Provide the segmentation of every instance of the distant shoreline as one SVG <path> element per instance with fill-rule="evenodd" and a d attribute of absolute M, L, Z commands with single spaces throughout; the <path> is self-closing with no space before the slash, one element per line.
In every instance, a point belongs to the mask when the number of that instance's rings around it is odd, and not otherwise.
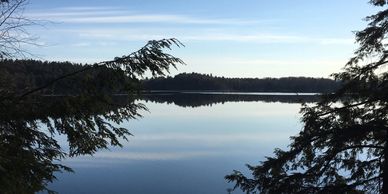
<path fill-rule="evenodd" d="M 216 94 L 223 95 L 275 95 L 288 96 L 286 95 L 295 96 L 312 96 L 321 95 L 325 93 L 314 93 L 294 92 L 257 92 L 237 91 L 232 91 L 212 90 L 143 90 L 142 89 L 141 94 L 148 94 L 146 93 L 156 94 L 161 93 L 159 94 L 168 93 L 173 93 L 194 94 L 207 94 L 218 95 Z M 122 95 L 121 94 L 118 94 L 118 95 Z M 122 94 L 123 95 L 125 95 L 126 94 Z"/>
<path fill-rule="evenodd" d="M 201 91 L 175 90 L 151 90 L 153 91 L 146 90 L 142 90 L 141 92 L 140 90 L 140 95 L 146 95 L 148 94 L 153 95 L 157 95 L 178 94 L 186 94 L 188 95 L 193 94 L 214 95 L 246 95 L 265 96 L 319 96 L 325 94 L 323 93 L 306 93 L 284 92 L 256 92 L 234 91 L 207 91 L 203 90 Z M 40 96 L 49 97 L 66 97 L 77 96 L 77 95 L 55 94 L 45 94 Z M 125 93 L 118 93 L 114 94 L 110 94 L 113 96 L 126 96 L 129 94 Z"/>
<path fill-rule="evenodd" d="M 182 73 L 172 77 L 159 77 L 141 80 L 141 89 L 151 91 L 175 91 L 196 92 L 200 91 L 213 92 L 243 92 L 272 93 L 331 93 L 340 88 L 341 82 L 335 80 L 324 78 L 300 77 L 265 78 L 236 78 L 218 77 L 206 74 L 201 74 L 192 72 L 194 73 Z"/>

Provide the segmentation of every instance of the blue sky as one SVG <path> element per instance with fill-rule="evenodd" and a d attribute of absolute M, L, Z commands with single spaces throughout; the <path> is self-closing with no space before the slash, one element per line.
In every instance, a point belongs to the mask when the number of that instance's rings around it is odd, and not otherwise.
<path fill-rule="evenodd" d="M 366 0 L 282 0 L 278 1 L 268 0 L 130 0 L 92 0 L 79 1 L 73 0 L 31 0 L 26 8 L 25 15 L 31 18 L 50 21 L 45 23 L 44 27 L 38 26 L 29 29 L 32 34 L 39 36 L 39 43 L 45 45 L 38 48 L 30 48 L 31 52 L 43 59 L 47 60 L 68 61 L 90 63 L 112 59 L 116 56 L 127 54 L 139 48 L 149 40 L 174 37 L 182 41 L 187 47 L 172 50 L 173 54 L 183 59 L 188 64 L 170 72 L 172 75 L 182 72 L 197 72 L 230 77 L 268 77 L 301 76 L 326 77 L 331 73 L 339 71 L 351 56 L 355 48 L 353 31 L 360 30 L 365 26 L 364 17 L 377 11 L 377 9 L 368 4 Z"/>

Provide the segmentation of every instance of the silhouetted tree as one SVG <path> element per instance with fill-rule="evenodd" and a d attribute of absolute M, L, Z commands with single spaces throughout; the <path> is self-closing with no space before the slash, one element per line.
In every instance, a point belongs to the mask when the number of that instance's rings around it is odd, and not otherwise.
<path fill-rule="evenodd" d="M 130 135 L 129 129 L 120 127 L 119 124 L 130 119 L 140 117 L 138 111 L 147 108 L 141 104 L 134 103 L 133 96 L 138 90 L 130 85 L 125 89 L 128 93 L 123 104 L 109 93 L 101 92 L 101 89 L 95 86 L 93 81 L 86 84 L 92 89 L 77 92 L 75 96 L 67 96 L 55 98 L 43 97 L 40 92 L 54 84 L 82 73 L 98 70 L 113 71 L 130 80 L 130 82 L 138 80 L 147 70 L 155 76 L 160 76 L 165 74 L 171 66 L 183 63 L 183 61 L 163 51 L 164 48 L 170 48 L 174 45 L 181 46 L 180 42 L 175 39 L 165 39 L 156 41 L 149 41 L 142 49 L 122 57 L 118 57 L 113 60 L 79 67 L 75 71 L 67 73 L 48 81 L 37 87 L 26 91 L 21 94 L 13 90 L 7 84 L 1 85 L 0 90 L 0 187 L 1 193 L 34 193 L 40 191 L 51 191 L 47 188 L 47 184 L 55 179 L 55 172 L 71 171 L 71 169 L 59 163 L 62 158 L 94 153 L 100 149 L 104 149 L 110 146 L 121 146 L 120 140 L 125 139 Z M 55 138 L 58 134 L 66 135 L 69 146 L 68 152 L 63 151 Z M 13 80 L 12 76 L 0 77 L 0 83 L 11 83 L 8 78 Z M 111 82 L 105 79 L 107 86 L 115 87 L 118 81 Z M 110 74 L 106 79 L 113 79 L 114 74 Z"/>
<path fill-rule="evenodd" d="M 388 193 L 388 73 L 383 68 L 388 62 L 388 54 L 386 40 L 388 29 L 388 10 L 386 9 L 366 18 L 369 22 L 367 28 L 356 33 L 356 40 L 360 45 L 355 54 L 346 65 L 343 72 L 334 74 L 335 79 L 342 81 L 346 84 L 335 94 L 325 96 L 318 104 L 311 106 L 304 105 L 301 110 L 304 126 L 300 133 L 294 137 L 288 151 L 277 149 L 273 157 L 269 157 L 259 165 L 253 166 L 248 165 L 254 177 L 248 178 L 238 171 L 226 176 L 227 180 L 235 182 L 237 187 L 248 193 L 376 193 Z M 388 4 L 386 0 L 372 0 L 371 4 L 384 7 Z M 366 63 L 371 60 L 375 62 Z"/>
<path fill-rule="evenodd" d="M 129 129 L 117 125 L 129 119 L 140 117 L 138 111 L 147 108 L 141 104 L 134 104 L 132 95 L 138 91 L 135 83 L 148 71 L 154 76 L 162 76 L 178 64 L 183 64 L 182 60 L 163 51 L 174 46 L 183 46 L 178 40 L 174 39 L 150 40 L 145 46 L 133 53 L 91 65 L 78 66 L 72 70 L 57 74 L 51 78 L 46 71 L 42 77 L 35 79 L 30 79 L 23 76 L 17 77 L 0 68 L 0 193 L 8 194 L 19 193 L 35 193 L 41 191 L 52 193 L 46 186 L 55 179 L 55 173 L 65 171 L 71 171 L 71 169 L 60 164 L 62 158 L 67 156 L 71 157 L 86 154 L 92 154 L 109 146 L 121 146 L 120 140 L 125 139 L 130 135 Z M 34 44 L 33 40 L 24 27 L 30 25 L 35 23 L 23 17 L 23 8 L 28 0 L 0 0 L 0 63 L 13 63 L 17 69 L 27 67 L 14 63 L 27 61 L 4 60 L 7 58 L 14 58 L 22 56 L 27 52 L 21 47 L 25 44 Z M 60 82 L 69 82 L 69 78 L 73 78 L 83 73 L 87 73 L 75 80 L 77 86 L 83 85 L 84 89 L 71 93 L 76 96 L 69 96 L 57 98 L 49 98 L 42 96 L 48 88 Z M 118 100 L 111 96 L 101 88 L 115 88 L 120 81 L 126 81 L 125 90 L 128 94 L 124 104 L 120 104 Z M 69 146 L 69 151 L 64 151 L 57 142 L 56 135 L 66 135 Z M 36 82 L 26 87 L 19 87 L 18 83 L 23 83 L 19 79 Z M 87 79 L 94 76 L 100 79 Z M 30 73 L 26 68 L 24 73 Z M 35 60 L 35 64 L 41 64 Z"/>
<path fill-rule="evenodd" d="M 48 97 L 36 96 L 33 98 L 29 98 L 18 103 L 9 103 L 5 100 L 1 101 L 0 112 L 0 187 L 1 193 L 7 194 L 18 193 L 34 193 L 40 191 L 46 191 L 51 192 L 47 187 L 48 183 L 52 182 L 55 178 L 55 173 L 66 171 L 73 171 L 68 167 L 61 164 L 61 160 L 65 157 L 71 157 L 86 154 L 94 154 L 97 150 L 106 148 L 110 145 L 115 146 L 121 146 L 120 139 L 126 139 L 126 136 L 130 135 L 128 129 L 116 126 L 114 124 L 119 124 L 124 121 L 141 116 L 136 112 L 144 107 L 126 99 L 114 99 L 115 104 L 109 103 L 93 96 L 59 97 Z M 65 135 L 69 144 L 69 151 L 65 152 L 58 143 L 56 137 L 57 134 Z"/>

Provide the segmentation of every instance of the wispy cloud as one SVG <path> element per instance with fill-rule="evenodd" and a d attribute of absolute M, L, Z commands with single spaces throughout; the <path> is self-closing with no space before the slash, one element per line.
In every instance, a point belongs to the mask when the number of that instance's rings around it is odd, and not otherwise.
<path fill-rule="evenodd" d="M 98 46 L 99 47 L 104 46 L 102 47 L 109 46 L 115 46 L 118 44 L 114 42 L 103 42 L 99 41 L 95 42 L 97 41 L 91 42 L 91 41 L 89 42 L 81 42 L 70 44 L 71 47 L 94 47 Z"/>
<path fill-rule="evenodd" d="M 259 23 L 271 21 L 272 20 L 249 20 L 230 18 L 203 18 L 186 15 L 172 14 L 159 14 L 139 13 L 135 13 L 131 11 L 113 7 L 73 7 L 56 10 L 40 11 L 27 13 L 29 17 L 33 17 L 39 19 L 44 19 L 56 22 L 74 23 L 95 24 L 106 24 L 129 23 L 164 23 L 187 24 L 212 24 L 235 25 L 257 24 Z"/>
<path fill-rule="evenodd" d="M 354 44 L 354 40 L 349 38 L 317 38 L 302 36 L 287 35 L 265 34 L 204 34 L 206 35 L 185 36 L 184 39 L 189 40 L 196 40 L 203 41 L 201 40 L 212 41 L 233 41 L 246 42 L 267 43 L 313 43 L 325 45 L 338 44 Z"/>
<path fill-rule="evenodd" d="M 252 24 L 258 22 L 252 21 L 245 21 L 234 19 L 207 19 L 195 18 L 188 16 L 178 15 L 158 14 L 160 15 L 153 14 L 147 15 L 143 14 L 133 15 L 109 16 L 92 16 L 65 18 L 66 17 L 59 18 L 55 18 L 59 20 L 59 21 L 73 23 L 166 23 L 189 24 L 234 24 L 234 25 L 238 24 L 242 25 L 243 24 Z"/>
<path fill-rule="evenodd" d="M 91 43 L 87 42 L 81 42 L 79 43 L 75 43 L 70 46 L 77 47 L 87 47 L 93 45 Z"/>
<path fill-rule="evenodd" d="M 76 33 L 81 37 L 89 38 L 108 39 L 106 40 L 128 41 L 145 40 L 158 39 L 168 37 L 175 37 L 185 42 L 192 41 L 227 41 L 240 42 L 263 43 L 304 44 L 336 45 L 353 45 L 355 41 L 351 38 L 338 38 L 316 37 L 301 36 L 293 35 L 269 34 L 251 33 L 253 34 L 231 33 L 222 33 L 202 31 L 197 29 L 190 32 L 183 32 L 175 31 L 175 29 L 164 29 L 164 32 L 160 32 L 160 29 L 126 30 L 128 29 L 111 29 L 107 30 L 101 29 L 78 29 L 71 32 Z"/>
<path fill-rule="evenodd" d="M 87 11 L 110 10 L 122 10 L 122 8 L 113 6 L 71 6 L 67 7 L 61 7 L 54 10 L 61 11 Z"/>
<path fill-rule="evenodd" d="M 264 23 L 272 23 L 276 20 L 259 20 L 231 18 L 205 18 L 188 15 L 155 13 L 150 14 L 136 12 L 117 7 L 91 7 L 70 7 L 41 11 L 30 12 L 29 17 L 54 21 L 55 22 L 74 24 L 91 24 L 84 26 L 77 26 L 77 29 L 71 30 L 65 29 L 64 32 L 70 32 L 77 33 L 79 37 L 88 38 L 93 38 L 122 41 L 132 41 L 156 39 L 171 37 L 176 37 L 183 41 L 229 41 L 242 42 L 265 43 L 280 43 L 299 44 L 297 43 L 328 45 L 349 45 L 354 44 L 353 38 L 323 37 L 310 37 L 307 35 L 292 35 L 285 33 L 260 33 L 245 26 L 246 30 L 237 30 L 235 28 L 226 32 L 225 27 L 229 25 L 246 25 L 259 26 Z M 149 23 L 166 24 L 172 24 L 203 25 L 188 29 L 184 28 L 176 29 L 180 26 L 166 26 L 153 29 L 151 25 L 131 26 L 131 29 L 138 27 L 140 30 L 129 30 L 124 27 L 118 28 L 113 24 L 128 24 L 126 23 L 151 24 Z M 108 29 L 96 28 L 96 24 L 112 24 L 114 27 Z M 92 27 L 97 29 L 88 29 L 87 26 Z"/>

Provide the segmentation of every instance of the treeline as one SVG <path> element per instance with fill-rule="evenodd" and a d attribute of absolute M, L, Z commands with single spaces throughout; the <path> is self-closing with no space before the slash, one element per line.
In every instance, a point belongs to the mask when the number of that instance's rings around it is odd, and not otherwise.
<path fill-rule="evenodd" d="M 208 74 L 190 73 L 183 73 L 172 77 L 162 78 L 164 77 L 147 79 L 142 82 L 143 88 L 146 90 L 187 90 L 185 91 L 200 90 L 225 91 L 263 92 L 290 92 L 321 93 L 332 92 L 339 88 L 340 83 L 330 79 L 319 78 L 303 77 L 266 78 L 261 79 L 257 78 L 229 78 L 213 76 Z"/>
<path fill-rule="evenodd" d="M 110 94 L 125 93 L 130 88 L 139 87 L 139 81 L 130 79 L 122 71 L 109 69 L 103 66 L 96 66 L 85 64 L 81 64 L 66 62 L 51 62 L 35 60 L 0 60 L 0 91 L 5 89 L 19 93 L 23 93 L 32 89 L 46 85 L 59 77 L 79 71 L 81 72 L 67 77 L 55 83 L 41 91 L 41 94 L 52 95 L 70 95 L 82 93 L 103 93 Z M 145 79 L 141 81 L 141 89 L 146 90 L 173 90 L 196 91 L 230 91 L 253 92 L 310 92 L 317 93 L 334 92 L 341 84 L 331 79 L 300 77 L 270 78 L 259 79 L 257 78 L 228 78 L 196 73 L 183 73 L 172 77 L 161 77 L 149 79 Z M 88 71 L 81 71 L 87 67 Z"/>
<path fill-rule="evenodd" d="M 40 92 L 44 94 L 67 95 L 83 93 L 105 93 L 109 94 L 122 92 L 131 83 L 128 77 L 123 72 L 114 70 L 101 66 L 96 66 L 84 64 L 79 64 L 67 62 L 52 62 L 33 60 L 2 60 L 0 63 L 0 89 L 6 89 L 13 92 L 22 93 L 38 87 L 40 87 L 50 83 L 59 77 L 80 71 L 82 72 L 66 77 L 67 78 L 54 83 Z M 82 71 L 87 67 L 88 71 Z"/>

